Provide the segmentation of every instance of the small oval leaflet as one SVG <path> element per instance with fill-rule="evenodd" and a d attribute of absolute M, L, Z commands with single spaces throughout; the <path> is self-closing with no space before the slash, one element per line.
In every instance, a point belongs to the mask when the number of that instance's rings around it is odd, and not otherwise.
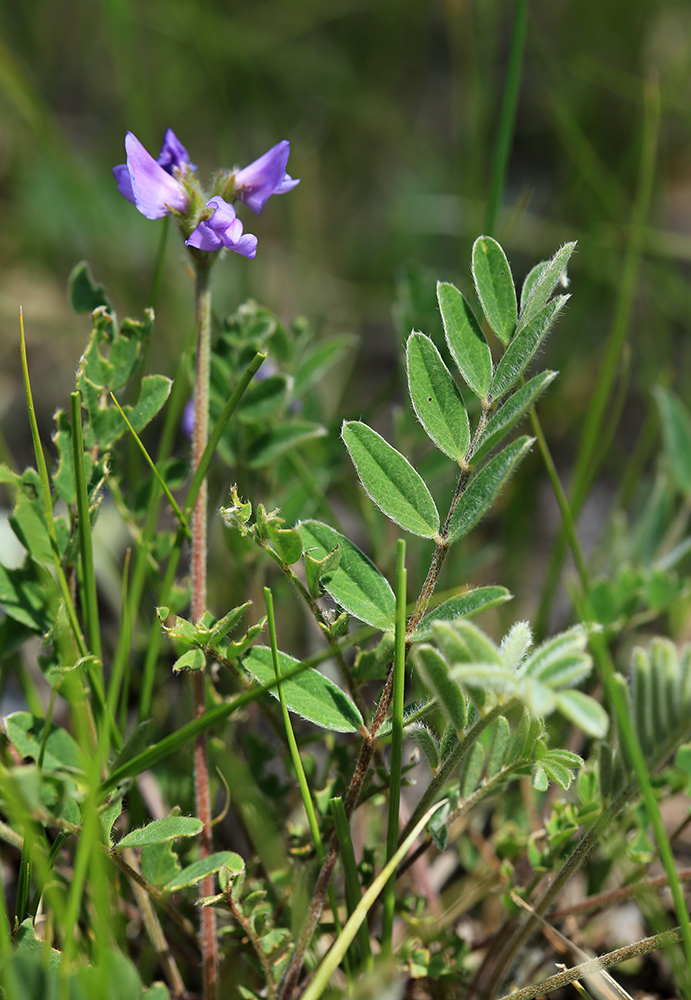
<path fill-rule="evenodd" d="M 511 443 L 490 461 L 470 482 L 459 502 L 452 516 L 448 534 L 450 542 L 454 541 L 466 534 L 486 513 L 511 474 L 533 444 L 534 438 L 524 436 Z"/>
<path fill-rule="evenodd" d="M 132 831 L 119 840 L 115 847 L 118 851 L 128 847 L 142 847 L 147 845 L 163 843 L 181 837 L 190 837 L 198 835 L 203 827 L 202 821 L 196 817 L 176 816 L 169 816 L 152 822 L 141 828 Z"/>
<path fill-rule="evenodd" d="M 433 538 L 439 530 L 439 515 L 433 499 L 425 483 L 407 459 L 367 425 L 358 421 L 344 421 L 342 429 L 342 436 L 366 492 L 385 515 L 405 530 L 425 538 Z"/>
<path fill-rule="evenodd" d="M 373 563 L 353 542 L 326 524 L 315 520 L 308 520 L 298 524 L 297 529 L 301 535 L 306 553 L 319 560 L 325 558 L 336 546 L 340 546 L 340 559 L 335 570 L 324 575 L 321 582 L 326 590 L 339 606 L 358 619 L 385 631 L 393 631 L 395 615 L 395 596 L 390 585 Z"/>
<path fill-rule="evenodd" d="M 451 354 L 463 378 L 473 393 L 481 399 L 486 398 L 491 383 L 493 370 L 490 350 L 485 337 L 470 306 L 460 291 L 450 283 L 440 281 L 437 285 L 437 297 L 444 327 L 446 340 Z"/>
<path fill-rule="evenodd" d="M 283 682 L 282 687 L 289 710 L 323 728 L 335 732 L 357 732 L 363 723 L 360 713 L 346 693 L 316 669 L 310 668 L 296 676 Z M 263 646 L 254 646 L 243 659 L 243 665 L 261 684 L 266 685 L 276 680 L 271 649 Z M 279 665 L 282 676 L 295 670 L 301 661 L 279 651 Z M 278 699 L 277 688 L 273 686 L 268 693 Z"/>
<path fill-rule="evenodd" d="M 184 869 L 164 887 L 164 892 L 172 892 L 194 885 L 223 868 L 227 868 L 233 876 L 239 875 L 245 868 L 243 859 L 233 851 L 224 851 L 212 854 L 195 862 Z"/>
<path fill-rule="evenodd" d="M 492 237 L 482 236 L 475 241 L 472 251 L 472 271 L 476 290 L 488 323 L 501 342 L 506 346 L 512 337 L 517 322 L 517 304 L 514 284 L 509 264 L 501 246 Z"/>
<path fill-rule="evenodd" d="M 427 640 L 432 637 L 433 631 L 432 626 L 435 621 L 453 621 L 461 617 L 468 617 L 476 615 L 483 610 L 491 608 L 512 599 L 512 595 L 506 588 L 499 586 L 487 586 L 475 589 L 451 598 L 428 611 L 420 621 L 413 635 L 415 641 Z"/>
<path fill-rule="evenodd" d="M 467 412 L 458 388 L 433 342 L 423 334 L 414 331 L 407 341 L 407 367 L 410 396 L 417 417 L 434 444 L 451 459 L 461 462 L 465 456 L 470 442 L 470 432 Z"/>

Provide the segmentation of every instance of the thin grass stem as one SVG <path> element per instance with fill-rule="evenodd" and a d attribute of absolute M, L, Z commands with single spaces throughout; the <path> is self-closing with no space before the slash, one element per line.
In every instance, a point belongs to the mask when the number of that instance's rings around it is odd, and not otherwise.
<path fill-rule="evenodd" d="M 406 594 L 405 541 L 399 538 L 397 546 L 396 597 L 395 636 L 392 711 L 392 728 L 386 856 L 388 862 L 394 855 L 398 844 L 401 783 L 406 647 Z M 388 881 L 384 890 L 381 940 L 383 956 L 390 957 L 392 953 L 393 927 L 395 907 L 396 881 L 395 873 Z"/>
<path fill-rule="evenodd" d="M 505 85 L 492 164 L 490 186 L 485 215 L 485 234 L 490 235 L 495 233 L 499 209 L 505 186 L 507 169 L 514 129 L 520 86 L 527 25 L 527 0 L 517 0 L 515 21 L 513 30 Z"/>
<path fill-rule="evenodd" d="M 83 612 L 86 629 L 86 636 L 91 652 L 101 662 L 102 654 L 97 592 L 93 558 L 93 547 L 84 455 L 81 413 L 81 393 L 77 391 L 70 394 L 70 407 L 73 453 L 76 485 L 78 523 L 83 585 Z"/>

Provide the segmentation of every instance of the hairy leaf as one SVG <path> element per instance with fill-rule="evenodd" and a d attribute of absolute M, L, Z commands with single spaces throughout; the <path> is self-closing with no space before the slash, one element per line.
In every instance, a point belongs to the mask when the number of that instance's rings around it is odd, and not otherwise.
<path fill-rule="evenodd" d="M 514 332 L 517 318 L 517 307 L 515 289 L 510 267 L 502 248 L 493 238 L 485 236 L 475 240 L 472 251 L 472 272 L 476 290 L 486 318 L 489 325 L 503 344 L 508 344 Z"/>
<path fill-rule="evenodd" d="M 320 672 L 312 668 L 283 683 L 282 687 L 289 710 L 323 728 L 335 732 L 354 732 L 360 729 L 363 720 L 358 710 L 347 694 Z M 243 665 L 260 683 L 265 685 L 276 680 L 271 649 L 267 647 L 256 646 L 251 648 L 243 660 Z M 301 662 L 286 654 L 279 651 L 279 662 L 281 674 L 291 671 Z M 273 698 L 278 698 L 278 692 L 276 686 L 269 691 Z"/>
<path fill-rule="evenodd" d="M 686 497 L 691 497 L 691 417 L 686 407 L 670 390 L 657 385 L 653 390 L 661 415 L 664 446 L 672 475 L 676 484 Z"/>
<path fill-rule="evenodd" d="M 195 817 L 181 816 L 169 816 L 152 822 L 141 828 L 135 829 L 120 839 L 115 846 L 115 850 L 121 850 L 128 847 L 143 847 L 147 845 L 164 843 L 182 837 L 191 837 L 196 836 L 201 832 L 203 825 L 202 821 Z"/>
<path fill-rule="evenodd" d="M 314 520 L 298 523 L 297 529 L 302 537 L 305 552 L 318 560 L 324 560 L 337 546 L 340 550 L 340 559 L 335 568 L 321 578 L 323 586 L 338 605 L 358 619 L 385 631 L 393 631 L 395 618 L 395 597 L 391 586 L 368 557 L 347 538 L 324 523 Z"/>
<path fill-rule="evenodd" d="M 569 295 L 562 295 L 552 300 L 525 325 L 515 335 L 498 364 L 493 378 L 490 393 L 493 400 L 501 399 L 520 378 L 549 332 L 556 317 L 569 299 Z"/>
<path fill-rule="evenodd" d="M 478 588 L 453 597 L 436 606 L 425 614 L 419 623 L 412 637 L 416 641 L 428 640 L 432 635 L 432 623 L 438 621 L 453 621 L 461 617 L 471 617 L 482 611 L 511 600 L 512 596 L 506 588 L 498 586 L 487 586 Z"/>
<path fill-rule="evenodd" d="M 521 310 L 518 322 L 517 332 L 529 323 L 544 307 L 557 287 L 564 278 L 569 260 L 576 246 L 575 241 L 563 245 L 550 260 L 541 262 L 532 269 L 525 280 L 521 296 Z"/>
<path fill-rule="evenodd" d="M 472 453 L 472 462 L 477 462 L 490 452 L 523 417 L 554 379 L 557 373 L 552 371 L 545 371 L 536 376 L 508 398 L 500 408 L 493 414 L 480 436 Z"/>
<path fill-rule="evenodd" d="M 446 661 L 434 647 L 427 645 L 422 645 L 414 649 L 413 660 L 424 681 L 459 734 L 462 734 L 467 722 L 467 709 L 466 702 L 457 682 L 451 677 L 449 667 Z"/>
<path fill-rule="evenodd" d="M 433 499 L 424 481 L 404 456 L 397 451 L 367 425 L 358 421 L 345 421 L 342 428 L 342 436 L 365 490 L 373 501 L 390 519 L 409 532 L 427 538 L 433 538 L 439 531 L 439 515 Z"/>
<path fill-rule="evenodd" d="M 212 854 L 193 863 L 185 868 L 165 885 L 165 892 L 174 892 L 187 887 L 193 886 L 207 877 L 218 872 L 223 868 L 227 869 L 234 876 L 239 875 L 245 868 L 243 859 L 233 851 L 223 851 Z"/>
<path fill-rule="evenodd" d="M 414 410 L 420 422 L 435 445 L 450 458 L 460 463 L 466 454 L 470 441 L 470 432 L 467 412 L 458 388 L 433 342 L 422 333 L 413 332 L 407 341 L 407 364 L 409 391 Z"/>
<path fill-rule="evenodd" d="M 492 360 L 490 350 L 484 335 L 470 306 L 460 291 L 449 283 L 440 282 L 437 286 L 437 295 L 447 342 L 450 352 L 463 378 L 473 393 L 481 399 L 485 399 L 489 391 L 492 378 Z"/>
<path fill-rule="evenodd" d="M 452 543 L 469 532 L 487 512 L 512 473 L 533 445 L 534 438 L 524 436 L 511 443 L 497 455 L 478 473 L 472 478 L 457 504 L 451 518 L 448 531 L 449 542 Z"/>

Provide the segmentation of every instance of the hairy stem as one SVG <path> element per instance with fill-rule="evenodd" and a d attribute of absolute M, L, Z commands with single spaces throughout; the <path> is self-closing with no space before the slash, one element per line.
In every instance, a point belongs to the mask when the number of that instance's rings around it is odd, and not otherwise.
<path fill-rule="evenodd" d="M 196 260 L 196 316 L 198 335 L 194 405 L 193 464 L 195 472 L 199 466 L 206 447 L 208 436 L 209 392 L 211 340 L 211 301 L 208 262 Z M 207 521 L 208 489 L 205 478 L 197 495 L 192 518 L 192 594 L 191 609 L 193 621 L 197 621 L 206 610 L 207 568 Z M 200 733 L 194 739 L 194 769 L 195 799 L 197 816 L 204 824 L 199 840 L 200 859 L 212 854 L 212 816 L 208 769 L 206 733 Z M 215 910 L 208 906 L 201 909 L 201 941 L 204 1000 L 215 1000 L 216 994 L 218 954 L 217 950 Z M 193 671 L 192 677 L 194 719 L 204 715 L 206 682 L 204 671 Z M 199 884 L 199 900 L 214 893 L 214 879 L 211 875 Z"/>

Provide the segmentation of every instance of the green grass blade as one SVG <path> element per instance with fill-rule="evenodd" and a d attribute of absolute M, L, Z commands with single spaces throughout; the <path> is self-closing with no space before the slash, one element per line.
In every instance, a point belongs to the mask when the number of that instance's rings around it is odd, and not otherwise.
<path fill-rule="evenodd" d="M 349 918 L 354 912 L 361 899 L 361 888 L 352 840 L 343 802 L 341 797 L 330 798 L 330 808 L 334 822 L 335 831 L 339 844 L 341 861 L 343 866 L 346 901 Z M 373 960 L 367 924 L 363 922 L 357 931 L 357 937 L 361 962 L 366 970 L 371 970 L 373 966 Z"/>
<path fill-rule="evenodd" d="M 273 597 L 270 588 L 265 587 L 264 591 L 272 655 L 278 693 L 285 730 L 292 762 L 296 775 L 313 842 L 320 864 L 324 862 L 324 848 L 313 802 L 291 722 L 281 678 L 280 664 L 277 644 L 274 612 Z"/>
<path fill-rule="evenodd" d="M 59 554 L 57 538 L 53 515 L 51 488 L 37 423 L 29 375 L 22 310 L 20 308 L 20 346 L 22 370 L 26 400 L 33 444 L 41 486 L 47 529 L 59 586 L 70 624 L 81 657 L 87 656 L 87 647 L 79 623 Z"/>
<path fill-rule="evenodd" d="M 394 856 L 398 842 L 401 782 L 406 643 L 406 594 L 405 541 L 399 538 L 397 546 L 396 603 L 393 694 L 392 699 L 392 731 L 387 834 L 387 862 Z M 382 926 L 382 953 L 386 956 L 391 956 L 395 900 L 395 872 L 387 882 L 384 892 Z"/>
<path fill-rule="evenodd" d="M 396 852 L 368 888 L 334 944 L 321 963 L 311 982 L 302 996 L 302 1000 L 319 1000 L 327 986 L 331 976 L 339 964 L 369 912 L 388 881 L 395 872 L 415 840 L 438 809 L 445 805 L 445 799 L 430 808 L 415 825 Z"/>
<path fill-rule="evenodd" d="M 102 661 L 102 654 L 96 584 L 93 559 L 93 547 L 84 455 L 81 410 L 81 394 L 77 391 L 70 394 L 70 408 L 75 475 L 83 587 L 83 610 L 88 644 L 92 654 Z"/>
<path fill-rule="evenodd" d="M 498 213 L 505 185 L 507 169 L 514 129 L 520 85 L 527 24 L 527 0 L 518 0 L 516 8 L 516 16 L 512 38 L 505 86 L 498 127 L 492 166 L 490 188 L 487 203 L 485 221 L 485 232 L 491 236 L 496 230 Z"/>
<path fill-rule="evenodd" d="M 143 443 L 119 403 L 113 392 L 110 395 L 123 420 L 126 424 L 132 436 L 137 444 L 159 485 L 172 507 L 184 531 L 187 538 L 191 540 L 191 533 L 187 518 L 183 513 L 172 494 Z"/>

